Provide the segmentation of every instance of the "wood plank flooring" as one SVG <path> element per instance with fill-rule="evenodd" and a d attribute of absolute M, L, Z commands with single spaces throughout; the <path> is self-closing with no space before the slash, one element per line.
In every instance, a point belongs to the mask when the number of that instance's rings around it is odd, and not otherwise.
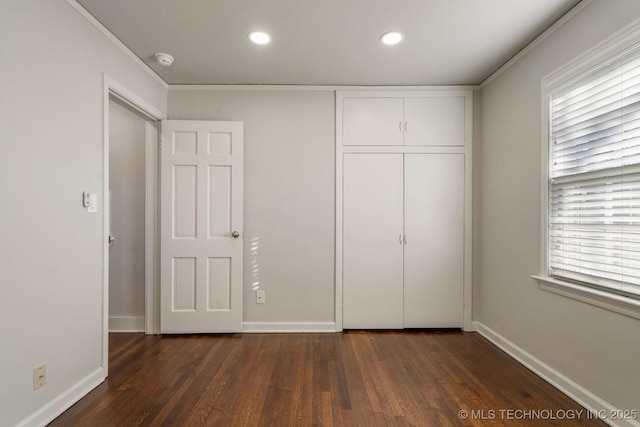
<path fill-rule="evenodd" d="M 517 426 L 548 425 L 605 426 L 602 422 L 590 419 L 586 410 L 475 333 L 436 331 L 354 331 L 338 334 L 252 334 L 230 335 L 150 336 L 139 334 L 113 334 L 109 336 L 110 354 L 109 379 L 51 423 L 52 427 L 67 426 L 346 426 Z M 580 411 L 584 411 L 578 420 L 560 419 Z M 467 411 L 468 419 L 459 417 L 460 410 Z"/>

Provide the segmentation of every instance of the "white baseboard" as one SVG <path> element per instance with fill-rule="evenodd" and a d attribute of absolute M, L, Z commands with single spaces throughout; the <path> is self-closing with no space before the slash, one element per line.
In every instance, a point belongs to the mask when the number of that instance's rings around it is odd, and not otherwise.
<path fill-rule="evenodd" d="M 336 333 L 335 322 L 243 322 L 242 333 L 326 333 Z"/>
<path fill-rule="evenodd" d="M 474 322 L 478 332 L 484 337 L 536 374 L 594 414 L 602 413 L 607 415 L 619 412 L 618 408 L 615 407 L 545 363 L 535 357 L 506 338 L 479 322 Z M 640 422 L 632 420 L 612 420 L 600 418 L 609 425 L 617 427 L 640 427 Z"/>
<path fill-rule="evenodd" d="M 109 332 L 112 333 L 137 332 L 145 332 L 145 320 L 144 316 L 113 316 L 109 318 Z"/>
<path fill-rule="evenodd" d="M 15 427 L 45 426 L 77 402 L 105 380 L 105 374 L 104 369 L 100 367 L 83 379 L 74 385 L 16 425 Z"/>

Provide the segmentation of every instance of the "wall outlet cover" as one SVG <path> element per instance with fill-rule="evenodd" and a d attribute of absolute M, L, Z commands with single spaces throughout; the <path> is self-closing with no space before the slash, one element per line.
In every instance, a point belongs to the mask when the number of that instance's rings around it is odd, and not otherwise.
<path fill-rule="evenodd" d="M 33 369 L 33 387 L 34 391 L 40 388 L 46 384 L 46 364 L 43 364 Z"/>

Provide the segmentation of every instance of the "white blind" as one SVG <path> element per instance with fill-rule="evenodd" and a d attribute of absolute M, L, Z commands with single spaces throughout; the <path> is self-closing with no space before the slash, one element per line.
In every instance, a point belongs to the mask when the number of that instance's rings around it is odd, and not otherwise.
<path fill-rule="evenodd" d="M 640 52 L 634 51 L 617 60 L 591 72 L 551 94 L 550 109 L 550 154 L 548 260 L 551 275 L 605 288 L 640 298 Z"/>

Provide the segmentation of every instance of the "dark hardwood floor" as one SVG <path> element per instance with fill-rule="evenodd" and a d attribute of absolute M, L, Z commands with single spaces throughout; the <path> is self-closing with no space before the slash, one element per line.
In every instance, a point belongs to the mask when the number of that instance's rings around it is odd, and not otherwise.
<path fill-rule="evenodd" d="M 441 331 L 354 331 L 338 334 L 253 334 L 231 335 L 149 336 L 139 334 L 112 334 L 109 339 L 110 351 L 109 379 L 51 423 L 50 426 L 276 426 L 412 426 L 559 425 L 602 426 L 606 424 L 589 418 L 587 411 L 477 334 Z M 460 411 L 467 411 L 468 418 L 460 417 Z M 573 415 L 581 417 L 575 420 L 565 419 Z"/>

